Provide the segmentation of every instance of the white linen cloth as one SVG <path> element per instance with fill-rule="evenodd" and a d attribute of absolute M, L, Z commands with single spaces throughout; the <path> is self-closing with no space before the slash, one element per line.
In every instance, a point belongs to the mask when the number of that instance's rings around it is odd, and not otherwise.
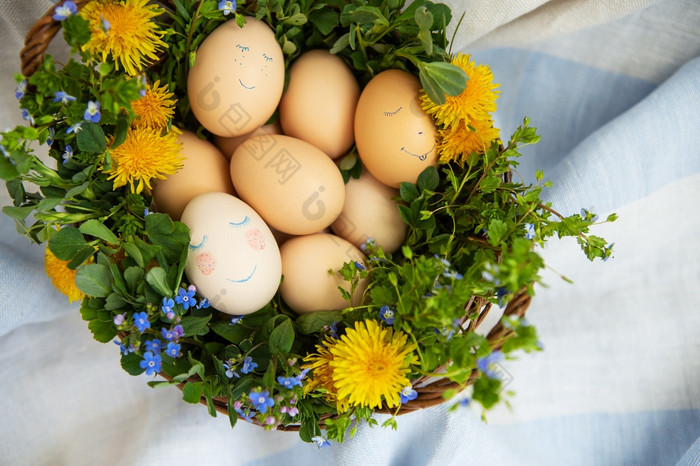
<path fill-rule="evenodd" d="M 548 271 L 527 316 L 537 327 L 546 351 L 502 363 L 511 376 L 512 409 L 497 408 L 483 424 L 475 407 L 447 414 L 445 405 L 400 417 L 398 431 L 362 428 L 354 439 L 321 450 L 301 442 L 294 433 L 268 432 L 240 421 L 233 431 L 224 417 L 210 418 L 202 406 L 183 403 L 177 390 L 148 388 L 146 376 L 132 377 L 121 371 L 117 346 L 96 343 L 73 305 L 55 291 L 43 272 L 42 249 L 16 234 L 11 219 L 0 217 L 0 420 L 0 463 L 10 465 L 183 465 L 370 464 L 385 465 L 539 465 L 700 464 L 700 209 L 700 3 L 695 0 L 628 1 L 578 0 L 472 0 L 448 2 L 456 19 L 467 12 L 453 47 L 491 66 L 502 91 L 495 120 L 505 138 L 527 115 L 543 137 L 538 145 L 526 148 L 518 171 L 527 180 L 540 168 L 554 185 L 546 195 L 563 214 L 591 207 L 602 217 L 616 211 L 621 219 L 592 231 L 615 243 L 615 256 L 606 263 L 589 263 L 573 241 L 552 241 L 542 253 L 551 268 L 575 280 L 574 286 Z M 34 20 L 53 3 L 46 0 L 0 2 L 0 129 L 22 123 L 13 93 L 22 39 Z M 3 190 L 2 205 L 10 202 Z"/>

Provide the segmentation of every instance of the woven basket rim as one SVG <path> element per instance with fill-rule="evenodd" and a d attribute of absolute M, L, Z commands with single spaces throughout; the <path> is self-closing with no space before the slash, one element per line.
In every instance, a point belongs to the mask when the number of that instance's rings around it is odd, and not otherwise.
<path fill-rule="evenodd" d="M 443 396 L 446 391 L 451 390 L 461 391 L 471 384 L 478 376 L 478 369 L 474 368 L 465 383 L 461 384 L 445 378 L 436 378 L 430 381 L 426 376 L 413 380 L 414 388 L 418 394 L 417 398 L 401 405 L 396 409 L 383 408 L 375 410 L 375 413 L 383 414 L 402 415 L 438 405 L 447 401 Z M 30 29 L 25 37 L 25 44 L 20 53 L 21 72 L 24 77 L 30 77 L 42 62 L 48 46 L 61 28 L 61 22 L 53 19 L 55 4 L 43 14 Z M 479 328 L 494 305 L 484 298 L 472 298 L 465 306 L 464 316 L 460 322 L 461 331 L 466 332 Z M 527 289 L 523 288 L 513 296 L 504 309 L 503 316 L 524 317 L 530 304 L 532 298 Z M 501 319 L 489 332 L 486 337 L 495 352 L 514 331 L 504 326 Z M 229 415 L 226 397 L 213 397 L 212 401 L 216 411 L 222 414 Z M 276 430 L 285 431 L 299 431 L 300 424 L 277 425 Z M 467 329 L 461 327 L 466 321 L 466 317 L 476 309 L 480 309 L 475 320 L 468 323 Z M 181 391 L 187 381 L 198 382 L 198 376 L 194 376 L 176 385 Z M 73 0 L 79 10 L 92 0 Z M 505 182 L 512 181 L 512 172 L 504 173 Z M 172 381 L 171 377 L 162 372 L 158 374 L 166 380 Z M 209 405 L 206 398 L 203 394 L 199 402 L 205 405 Z M 171 0 L 159 1 L 159 3 L 174 6 Z M 336 417 L 331 415 L 321 416 L 321 423 L 326 419 Z M 258 421 L 254 420 L 254 424 L 262 426 Z"/>
<path fill-rule="evenodd" d="M 424 380 L 424 377 L 411 381 L 419 397 L 400 405 L 398 409 L 382 408 L 374 411 L 379 414 L 402 415 L 443 404 L 447 401 L 443 396 L 446 391 L 451 390 L 461 391 L 473 383 L 478 376 L 478 369 L 474 368 L 465 383 L 461 384 L 446 378 L 436 378 L 432 380 Z M 503 311 L 503 316 L 524 318 L 532 298 L 525 288 L 514 295 Z M 497 324 L 490 330 L 486 337 L 494 351 L 499 350 L 508 336 L 512 334 L 514 330 L 507 328 L 500 319 Z M 465 332 L 478 328 L 483 322 L 493 307 L 493 303 L 481 298 L 470 300 L 471 309 L 482 308 L 475 321 L 468 324 Z M 221 414 L 229 415 L 227 397 L 212 397 L 213 408 Z M 300 424 L 277 425 L 276 430 L 285 431 L 299 431 Z M 186 382 L 199 382 L 200 378 L 196 375 L 176 385 L 179 389 L 183 389 Z M 203 394 L 200 399 L 200 404 L 209 405 L 207 398 Z M 173 381 L 171 377 L 164 373 L 158 374 L 167 381 Z M 335 415 L 326 415 L 321 417 L 321 422 L 329 418 L 335 418 Z M 465 307 L 465 316 L 469 314 L 470 306 Z M 261 426 L 260 422 L 254 419 L 252 423 Z M 238 419 L 243 419 L 240 415 Z"/>

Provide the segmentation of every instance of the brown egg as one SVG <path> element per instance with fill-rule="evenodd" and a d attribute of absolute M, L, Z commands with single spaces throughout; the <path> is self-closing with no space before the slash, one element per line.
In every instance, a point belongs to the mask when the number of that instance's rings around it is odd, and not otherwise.
<path fill-rule="evenodd" d="M 238 147 L 250 137 L 255 136 L 273 134 L 282 134 L 282 129 L 278 120 L 277 122 L 263 126 L 249 133 L 239 136 L 230 137 L 214 136 L 213 141 L 214 143 L 225 156 L 226 156 L 229 161 L 233 153 Z"/>
<path fill-rule="evenodd" d="M 417 77 L 405 71 L 393 69 L 379 73 L 367 84 L 359 99 L 355 115 L 355 139 L 358 152 L 363 163 L 373 176 L 386 185 L 398 188 L 401 182 L 415 183 L 420 173 L 427 167 L 437 163 L 437 130 L 433 119 L 422 110 L 419 100 L 420 83 Z"/>
<path fill-rule="evenodd" d="M 312 235 L 302 236 L 290 239 L 281 246 L 283 280 L 280 289 L 281 296 L 292 309 L 301 314 L 321 310 L 341 310 L 351 305 L 341 295 L 338 286 L 342 286 L 346 291 L 351 292 L 351 284 L 340 277 L 331 275 L 328 270 L 338 271 L 347 262 L 358 262 L 366 266 L 363 254 L 351 244 L 343 239 L 330 234 L 318 233 Z M 367 285 L 367 277 L 358 286 L 353 295 L 353 306 L 359 305 Z"/>
<path fill-rule="evenodd" d="M 228 162 L 221 152 L 209 141 L 201 139 L 191 132 L 186 131 L 177 138 L 182 145 L 182 153 L 184 157 L 182 169 L 164 180 L 160 180 L 155 184 L 153 192 L 156 205 L 158 211 L 168 213 L 174 220 L 179 220 L 185 207 L 191 199 L 200 194 L 208 192 L 221 192 L 230 194 L 234 193 L 229 171 Z"/>
<path fill-rule="evenodd" d="M 399 191 L 389 187 L 380 182 L 367 171 L 363 171 L 359 179 L 351 178 L 345 186 L 345 202 L 341 214 L 331 226 L 334 233 L 350 242 L 359 248 L 370 238 L 387 252 L 395 252 L 403 243 L 407 226 L 403 221 L 399 212 L 397 203 L 393 198 L 399 196 Z"/>
<path fill-rule="evenodd" d="M 254 18 L 246 17 L 247 22 L 241 29 L 233 19 L 220 25 L 205 39 L 197 50 L 195 62 L 188 75 L 188 95 L 191 107 L 198 121 L 208 130 L 214 134 L 228 137 L 246 134 L 265 124 L 275 111 L 284 87 L 285 68 L 283 54 L 273 32 L 267 24 Z"/>
<path fill-rule="evenodd" d="M 344 183 L 340 171 L 329 157 L 313 145 L 292 137 L 280 135 L 253 136 L 239 146 L 233 154 L 230 163 L 231 179 L 240 198 L 253 207 L 271 227 L 282 232 L 294 235 L 304 235 L 317 232 L 329 226 L 341 212 L 345 197 Z"/>
<path fill-rule="evenodd" d="M 334 159 L 343 155 L 350 149 L 354 141 L 353 126 L 355 111 L 360 92 L 359 86 L 350 69 L 342 59 L 324 50 L 312 50 L 301 55 L 290 68 L 288 86 L 281 100 L 279 109 L 281 125 L 285 134 L 305 141 L 317 147 Z"/>

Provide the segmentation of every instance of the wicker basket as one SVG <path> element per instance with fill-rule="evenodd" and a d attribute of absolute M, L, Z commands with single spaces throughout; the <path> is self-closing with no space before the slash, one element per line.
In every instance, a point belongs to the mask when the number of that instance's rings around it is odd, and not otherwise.
<path fill-rule="evenodd" d="M 25 44 L 20 54 L 22 75 L 28 77 L 34 73 L 43 60 L 48 45 L 61 28 L 61 23 L 52 18 L 55 7 L 51 7 L 33 26 L 26 35 Z M 379 413 L 400 415 L 441 404 L 445 401 L 443 394 L 449 390 L 462 390 L 465 385 L 448 379 L 423 376 L 411 382 L 418 394 L 417 398 L 400 406 L 399 410 L 384 408 L 375 411 Z M 482 298 L 474 297 L 465 305 L 465 313 L 459 325 L 467 332 L 481 325 L 493 307 L 492 303 Z M 531 301 L 531 297 L 526 290 L 521 290 L 512 297 L 503 312 L 504 316 L 524 317 Z M 487 338 L 493 350 L 498 350 L 513 332 L 499 321 L 487 334 Z M 215 411 L 228 415 L 228 403 L 226 397 L 213 397 Z M 276 430 L 299 431 L 300 425 L 291 424 L 284 426 L 278 426 Z M 478 370 L 474 369 L 465 384 L 469 386 L 478 376 Z M 80 9 L 92 0 L 75 0 L 76 5 Z M 474 320 L 468 321 L 466 316 L 474 313 L 478 314 Z M 173 8 L 173 3 L 165 0 L 162 4 Z M 507 183 L 512 176 L 509 172 L 505 177 Z M 196 375 L 189 380 L 195 382 L 199 380 Z M 167 375 L 160 373 L 163 378 L 171 380 Z M 202 396 L 201 402 L 206 405 L 206 398 Z M 185 387 L 183 383 L 177 386 L 181 389 Z M 332 416 L 326 415 L 322 420 Z"/>

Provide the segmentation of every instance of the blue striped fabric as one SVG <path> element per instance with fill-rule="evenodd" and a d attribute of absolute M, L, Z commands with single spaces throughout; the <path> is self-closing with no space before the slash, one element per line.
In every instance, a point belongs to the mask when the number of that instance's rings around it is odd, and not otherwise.
<path fill-rule="evenodd" d="M 294 433 L 267 432 L 241 422 L 232 432 L 225 418 L 210 419 L 203 407 L 181 403 L 179 392 L 148 389 L 146 376 L 131 378 L 120 369 L 117 346 L 95 343 L 79 316 L 77 305 L 68 305 L 43 275 L 42 249 L 17 236 L 10 218 L 0 217 L 0 426 L 0 464 L 243 465 L 700 465 L 700 154 L 700 4 L 695 0 L 635 1 L 635 13 L 616 17 L 611 5 L 588 0 L 567 3 L 581 7 L 589 27 L 570 32 L 557 30 L 557 18 L 542 19 L 548 36 L 532 43 L 509 43 L 496 26 L 487 38 L 500 44 L 495 48 L 457 44 L 478 62 L 490 65 L 502 92 L 495 121 L 506 138 L 526 115 L 542 136 L 541 143 L 524 149 L 518 174 L 530 182 L 539 168 L 555 185 L 544 194 L 564 214 L 591 207 L 598 214 L 620 213 L 618 223 L 602 225 L 594 232 L 616 243 L 614 257 L 605 263 L 588 263 L 574 241 L 552 242 L 541 252 L 552 269 L 542 275 L 547 287 L 539 287 L 528 317 L 537 327 L 546 351 L 503 362 L 503 367 L 512 376 L 510 408 L 498 407 L 484 421 L 474 405 L 449 414 L 448 404 L 400 417 L 398 431 L 362 426 L 354 438 L 321 450 L 301 442 Z M 0 37 L 16 49 L 30 23 L 29 3 L 14 0 L 0 4 Z M 3 65 L 0 86 L 4 94 L 12 93 L 15 63 L 1 50 Z M 7 108 L 15 103 L 2 97 L 0 129 L 21 119 Z M 574 279 L 574 286 L 561 281 L 557 272 Z M 544 12 L 534 7 L 523 22 Z M 453 9 L 478 2 L 450 2 Z M 530 4 L 564 3 L 528 0 Z M 51 3 L 42 0 L 40 11 Z"/>

